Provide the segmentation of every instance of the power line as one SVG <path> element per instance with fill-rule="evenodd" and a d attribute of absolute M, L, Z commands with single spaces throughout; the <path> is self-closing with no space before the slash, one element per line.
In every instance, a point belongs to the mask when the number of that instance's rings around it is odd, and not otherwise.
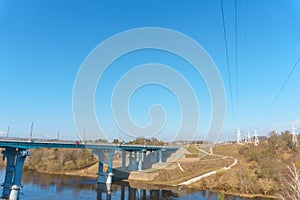
<path fill-rule="evenodd" d="M 300 106 L 300 100 L 297 102 L 286 111 L 288 112 L 283 113 L 285 114 L 281 116 L 278 121 L 282 121 L 287 115 L 297 107 L 298 107 L 299 104 Z"/>
<path fill-rule="evenodd" d="M 239 56 L 240 59 L 241 57 L 243 58 L 239 60 L 239 66 L 244 66 L 239 68 L 239 108 L 241 108 L 242 102 L 241 98 L 240 98 L 244 92 L 244 89 L 243 91 L 245 84 L 244 85 L 245 76 L 244 78 L 245 73 L 245 69 L 247 69 L 247 47 L 248 29 L 248 7 L 248 0 L 246 0 L 246 3 L 243 8 L 243 12 L 239 12 L 242 13 L 243 13 L 243 19 L 241 22 L 243 28 L 242 30 L 239 35 L 240 42 L 239 43 L 239 51 L 240 55 L 244 55 L 243 56 Z M 240 34 L 242 33 L 243 31 L 243 34 Z"/>
<path fill-rule="evenodd" d="M 296 117 L 300 116 L 300 112 L 296 113 L 296 114 L 292 116 L 292 118 L 296 118 Z"/>
<path fill-rule="evenodd" d="M 233 103 L 232 87 L 231 84 L 232 86 L 231 79 L 231 75 L 229 63 L 228 48 L 228 44 L 226 32 L 225 22 L 224 11 L 223 0 L 221 0 L 221 4 L 222 18 L 223 31 L 225 42 L 226 59 L 227 63 L 227 67 L 229 79 L 230 96 L 231 98 L 231 105 L 233 118 L 234 124 L 235 122 L 235 117 Z"/>
<path fill-rule="evenodd" d="M 239 86 L 238 73 L 238 39 L 237 22 L 237 0 L 235 0 L 235 31 L 235 64 L 236 80 L 236 112 L 237 128 L 239 125 L 239 114 L 238 116 L 239 110 L 239 89 L 238 84 Z"/>
<path fill-rule="evenodd" d="M 300 60 L 300 57 L 299 57 L 294 65 L 290 71 L 288 75 L 280 89 L 277 94 L 273 100 L 271 104 L 264 115 L 263 116 L 262 120 L 260 122 L 258 127 L 260 127 L 262 123 L 268 115 L 271 110 L 276 102 L 281 93 L 285 87 L 287 83 L 294 71 L 297 65 Z"/>

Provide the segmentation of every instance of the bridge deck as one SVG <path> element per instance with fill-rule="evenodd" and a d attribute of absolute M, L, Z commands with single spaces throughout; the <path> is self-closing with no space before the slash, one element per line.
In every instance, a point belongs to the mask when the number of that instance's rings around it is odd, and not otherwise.
<path fill-rule="evenodd" d="M 6 148 L 10 147 L 15 148 L 29 149 L 36 148 L 84 148 L 96 150 L 96 149 L 103 150 L 116 150 L 137 151 L 144 150 L 149 151 L 153 151 L 161 149 L 178 149 L 177 147 L 159 146 L 151 146 L 133 145 L 129 145 L 107 144 L 76 144 L 75 141 L 73 143 L 69 142 L 58 142 L 36 141 L 25 141 L 5 140 L 1 140 L 0 138 L 0 147 L 2 148 Z"/>

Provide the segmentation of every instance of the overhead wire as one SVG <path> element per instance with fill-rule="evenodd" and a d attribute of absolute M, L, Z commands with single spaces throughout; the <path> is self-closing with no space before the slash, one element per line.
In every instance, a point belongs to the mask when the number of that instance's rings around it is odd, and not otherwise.
<path fill-rule="evenodd" d="M 223 0 L 221 0 L 221 4 L 222 18 L 223 31 L 225 43 L 225 47 L 226 59 L 227 67 L 229 82 L 230 97 L 231 101 L 231 107 L 233 118 L 234 124 L 235 122 L 235 116 L 233 103 L 232 86 L 231 74 L 229 61 L 228 44 L 226 32 L 225 21 L 224 11 Z"/>
<path fill-rule="evenodd" d="M 300 105 L 300 100 L 298 101 L 294 104 L 293 103 L 293 107 L 292 105 L 280 118 L 279 117 L 277 121 L 281 122 L 282 120 L 286 118 L 286 115 L 287 117 L 289 113 L 290 113 L 296 108 Z"/>
<path fill-rule="evenodd" d="M 239 125 L 239 87 L 238 70 L 238 38 L 237 21 L 237 0 L 235 0 L 235 18 L 234 22 L 235 24 L 235 66 L 236 82 L 236 118 L 237 128 Z"/>
<path fill-rule="evenodd" d="M 279 97 L 286 85 L 291 76 L 296 68 L 296 67 L 300 60 L 300 58 L 299 56 L 297 60 L 291 69 L 288 75 L 283 83 L 283 84 L 277 93 L 275 97 L 265 113 L 262 118 L 258 126 L 259 127 L 260 127 L 266 118 L 269 114 L 271 110 L 275 104 Z"/>

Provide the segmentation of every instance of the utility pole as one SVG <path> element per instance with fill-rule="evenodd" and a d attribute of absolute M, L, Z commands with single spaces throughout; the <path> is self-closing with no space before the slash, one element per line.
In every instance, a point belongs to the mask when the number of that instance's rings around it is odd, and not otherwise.
<path fill-rule="evenodd" d="M 58 142 L 60 138 L 60 130 L 58 130 L 57 137 Z"/>
<path fill-rule="evenodd" d="M 83 142 L 84 145 L 85 143 L 85 127 L 84 129 Z"/>
<path fill-rule="evenodd" d="M 33 121 L 31 125 L 30 135 L 29 142 L 32 142 L 32 138 L 33 130 Z"/>
<path fill-rule="evenodd" d="M 8 126 L 7 131 L 7 139 L 9 135 L 10 126 Z"/>

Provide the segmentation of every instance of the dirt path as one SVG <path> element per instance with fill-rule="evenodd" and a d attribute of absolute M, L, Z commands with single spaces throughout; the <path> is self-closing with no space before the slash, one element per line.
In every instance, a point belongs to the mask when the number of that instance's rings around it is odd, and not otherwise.
<path fill-rule="evenodd" d="M 202 179 L 218 173 L 228 170 L 235 166 L 237 163 L 237 159 L 233 158 L 235 157 L 226 156 L 215 154 L 210 154 L 213 155 L 222 157 L 219 159 L 225 159 L 230 158 L 234 160 L 229 166 L 223 167 L 219 169 L 211 171 L 199 176 L 186 181 L 180 183 L 175 186 L 186 186 L 192 184 L 201 180 Z M 196 147 L 197 150 L 201 151 L 201 152 L 206 154 L 209 155 L 209 153 L 203 150 Z"/>

